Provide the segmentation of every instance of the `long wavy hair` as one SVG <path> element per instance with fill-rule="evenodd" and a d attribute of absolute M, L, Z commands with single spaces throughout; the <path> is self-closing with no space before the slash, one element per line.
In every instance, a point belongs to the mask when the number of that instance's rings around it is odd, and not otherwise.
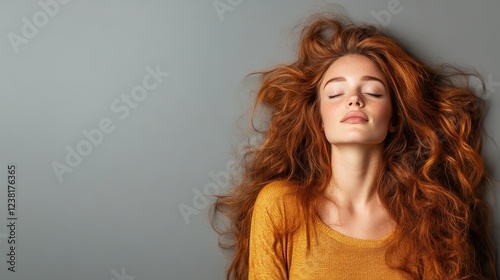
<path fill-rule="evenodd" d="M 279 65 L 271 69 L 255 73 L 262 78 L 253 109 L 265 108 L 269 114 L 266 130 L 258 130 L 265 137 L 261 146 L 247 152 L 244 158 L 242 176 L 228 193 L 218 196 L 211 213 L 212 223 L 221 236 L 219 246 L 231 249 L 232 255 L 226 275 L 227 279 L 247 279 L 248 269 L 250 225 L 254 203 L 259 192 L 266 184 L 278 180 L 293 182 L 301 207 L 303 222 L 310 226 L 325 189 L 332 177 L 330 145 L 322 132 L 319 108 L 318 86 L 328 67 L 340 57 L 353 54 L 363 55 L 373 60 L 380 68 L 387 79 L 393 105 L 392 125 L 396 128 L 388 134 L 384 143 L 382 170 L 374 185 L 384 206 L 397 225 L 386 252 L 386 263 L 415 279 L 496 279 L 494 247 L 489 232 L 491 212 L 484 198 L 489 182 L 481 154 L 482 119 L 485 111 L 484 101 L 476 95 L 467 82 L 470 73 L 446 65 L 432 68 L 426 65 L 377 28 L 366 24 L 357 24 L 345 18 L 321 15 L 314 18 L 302 30 L 297 60 L 289 65 Z M 226 220 L 225 227 L 219 228 L 214 221 L 220 213 Z"/>

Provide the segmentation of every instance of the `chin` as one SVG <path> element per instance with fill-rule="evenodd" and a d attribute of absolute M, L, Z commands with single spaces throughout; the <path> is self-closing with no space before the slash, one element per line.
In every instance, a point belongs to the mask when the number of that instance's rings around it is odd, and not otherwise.
<path fill-rule="evenodd" d="M 340 139 L 338 138 L 330 139 L 332 138 L 328 139 L 329 143 L 333 145 L 347 145 L 349 144 L 354 145 L 356 144 L 361 145 L 378 145 L 384 143 L 386 137 L 382 138 L 377 138 L 369 137 L 371 138 L 365 137 L 344 137 Z"/>

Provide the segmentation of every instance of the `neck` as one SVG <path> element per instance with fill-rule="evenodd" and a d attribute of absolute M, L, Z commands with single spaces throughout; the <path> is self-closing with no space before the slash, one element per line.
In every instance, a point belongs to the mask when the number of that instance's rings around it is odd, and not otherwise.
<path fill-rule="evenodd" d="M 326 193 L 327 197 L 339 204 L 356 208 L 365 206 L 374 202 L 378 203 L 378 195 L 373 186 L 376 178 L 378 174 L 382 157 L 382 145 L 332 145 L 332 179 Z"/>

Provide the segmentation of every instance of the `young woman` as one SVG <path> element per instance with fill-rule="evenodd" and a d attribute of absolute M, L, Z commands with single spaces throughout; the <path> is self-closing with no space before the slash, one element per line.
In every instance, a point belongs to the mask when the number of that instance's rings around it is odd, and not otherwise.
<path fill-rule="evenodd" d="M 490 219 L 489 209 L 484 199 L 487 176 L 480 152 L 483 103 L 465 83 L 457 83 L 457 77 L 467 78 L 467 74 L 457 70 L 449 71 L 431 69 L 375 27 L 327 17 L 319 17 L 303 29 L 297 61 L 289 65 L 281 65 L 261 73 L 262 79 L 254 108 L 263 107 L 269 109 L 270 117 L 262 145 L 250 153 L 244 169 L 243 179 L 227 194 L 218 198 L 214 206 L 214 213 L 220 212 L 228 218 L 229 226 L 223 234 L 230 234 L 232 243 L 222 245 L 235 249 L 226 278 L 243 279 L 495 279 L 494 256 L 488 231 Z"/>

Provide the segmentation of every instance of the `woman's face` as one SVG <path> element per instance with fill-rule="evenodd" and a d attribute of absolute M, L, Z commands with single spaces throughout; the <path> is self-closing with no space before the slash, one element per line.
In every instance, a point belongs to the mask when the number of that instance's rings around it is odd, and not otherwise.
<path fill-rule="evenodd" d="M 387 134 L 392 114 L 391 98 L 386 79 L 377 64 L 367 57 L 362 55 L 348 55 L 340 58 L 330 65 L 320 84 L 320 110 L 323 128 L 327 139 L 332 145 L 351 144 L 382 144 Z"/>

